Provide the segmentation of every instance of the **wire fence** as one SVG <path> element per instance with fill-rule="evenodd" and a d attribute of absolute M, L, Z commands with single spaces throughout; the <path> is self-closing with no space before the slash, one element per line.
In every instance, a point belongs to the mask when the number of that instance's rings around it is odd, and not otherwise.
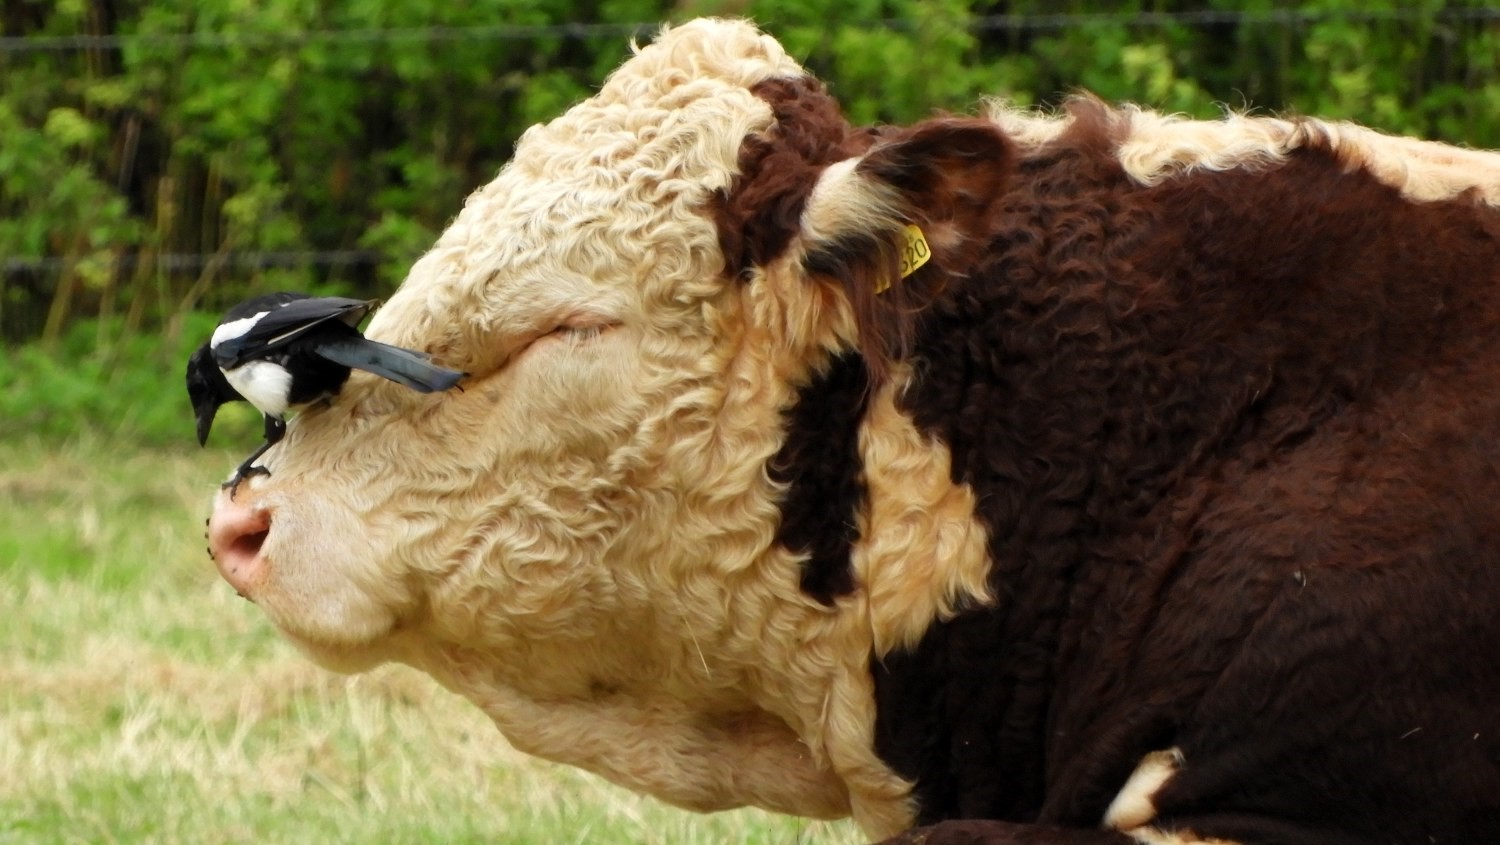
<path fill-rule="evenodd" d="M 62 35 L 58 36 L 0 36 L 0 55 L 106 49 L 173 47 L 190 49 L 249 48 L 277 48 L 315 44 L 435 43 L 462 41 L 528 41 L 549 38 L 583 38 L 648 34 L 659 29 L 660 23 L 575 23 L 536 25 L 429 26 L 401 28 L 364 28 L 263 32 L 164 32 Z M 1205 10 L 1164 12 L 1003 14 L 975 17 L 965 27 L 975 33 L 1012 32 L 1045 32 L 1104 25 L 1152 28 L 1175 26 L 1303 26 L 1332 21 L 1362 24 L 1432 21 L 1448 23 L 1500 21 L 1500 7 L 1429 9 L 1407 7 L 1391 9 L 1351 10 Z M 911 19 L 890 18 L 867 21 L 841 21 L 840 25 L 910 31 L 923 25 Z"/>
<path fill-rule="evenodd" d="M 207 253 L 162 253 L 143 255 L 124 253 L 104 260 L 120 271 L 128 271 L 148 262 L 157 270 L 174 273 L 198 272 L 212 266 L 241 270 L 265 270 L 281 268 L 310 267 L 324 268 L 374 264 L 386 259 L 386 254 L 371 250 L 322 250 L 318 251 L 266 251 Z M 28 272 L 51 273 L 61 271 L 93 258 L 72 258 L 56 256 L 9 257 L 0 262 L 0 274 Z"/>

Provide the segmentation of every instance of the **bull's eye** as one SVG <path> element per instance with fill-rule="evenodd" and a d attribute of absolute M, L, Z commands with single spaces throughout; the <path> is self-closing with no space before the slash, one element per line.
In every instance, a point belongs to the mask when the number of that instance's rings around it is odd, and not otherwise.
<path fill-rule="evenodd" d="M 619 326 L 619 322 L 599 313 L 573 316 L 559 321 L 546 328 L 516 339 L 510 349 L 497 364 L 495 370 L 505 370 L 538 353 L 548 350 L 563 353 L 573 350 L 581 351 L 603 336 L 608 331 Z"/>
<path fill-rule="evenodd" d="M 602 334 L 607 326 L 601 325 L 593 325 L 580 327 L 562 326 L 555 331 L 561 336 L 575 343 L 581 343 L 596 339 Z"/>
<path fill-rule="evenodd" d="M 616 327 L 618 323 L 601 315 L 580 315 L 565 320 L 558 324 L 549 334 L 576 343 L 583 343 L 597 339 L 607 330 Z"/>
<path fill-rule="evenodd" d="M 571 321 L 556 326 L 548 331 L 543 332 L 521 346 L 507 361 L 515 360 L 534 350 L 545 347 L 555 347 L 560 343 L 562 349 L 577 349 L 587 345 L 601 337 L 607 330 L 614 327 L 614 323 L 595 318 L 587 320 Z"/>

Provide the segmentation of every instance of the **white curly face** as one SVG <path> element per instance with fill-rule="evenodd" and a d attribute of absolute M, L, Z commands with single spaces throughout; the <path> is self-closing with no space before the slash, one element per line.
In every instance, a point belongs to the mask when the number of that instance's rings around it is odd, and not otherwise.
<path fill-rule="evenodd" d="M 425 397 L 357 373 L 337 404 L 305 414 L 266 461 L 273 474 L 255 493 L 268 505 L 295 495 L 298 506 L 337 514 L 366 539 L 350 561 L 331 549 L 317 566 L 346 572 L 350 587 L 344 608 L 322 596 L 319 607 L 278 607 L 265 593 L 256 598 L 291 635 L 322 651 L 382 650 L 376 620 L 407 626 L 416 611 L 441 624 L 456 641 L 498 643 L 511 638 L 513 621 L 523 617 L 529 639 L 551 625 L 570 635 L 595 636 L 573 627 L 577 609 L 611 604 L 616 586 L 602 564 L 622 546 L 622 516 L 657 507 L 665 519 L 679 502 L 651 500 L 651 488 L 675 487 L 674 479 L 651 483 L 669 453 L 694 436 L 695 407 L 722 400 L 712 394 L 723 323 L 737 306 L 722 276 L 715 229 L 703 210 L 713 190 L 728 186 L 743 136 L 770 123 L 769 108 L 745 90 L 756 79 L 688 76 L 671 64 L 673 50 L 694 49 L 696 61 L 712 60 L 702 34 L 684 27 L 623 66 L 596 97 L 523 137 L 509 166 L 467 200 L 462 212 L 368 327 L 373 339 L 429 351 L 443 364 L 469 372 L 460 391 Z M 752 44 L 712 46 L 741 52 L 725 68 L 739 75 L 799 72 L 768 40 L 745 31 Z M 272 560 L 302 557 L 309 538 L 277 524 L 264 553 Z M 460 594 L 497 577 L 514 587 L 479 604 Z M 417 587 L 393 592 L 388 575 L 401 569 L 421 574 Z M 767 53 L 759 64 L 744 61 L 745 47 Z M 371 621 L 350 627 L 344 614 Z"/>
<path fill-rule="evenodd" d="M 772 109 L 748 90 L 763 79 L 803 75 L 775 42 L 745 24 L 703 20 L 674 29 L 623 65 L 596 95 L 548 125 L 531 128 L 497 179 L 480 189 L 367 328 L 372 339 L 426 351 L 442 364 L 468 372 L 460 390 L 425 396 L 356 372 L 336 402 L 304 412 L 264 461 L 272 474 L 250 481 L 226 509 L 264 525 L 255 554 L 218 562 L 227 579 L 316 661 L 351 671 L 389 660 L 411 663 L 474 700 L 522 750 L 586 768 L 683 806 L 706 810 L 751 804 L 811 816 L 861 815 L 888 831 L 907 823 L 906 787 L 873 758 L 866 658 L 865 625 L 799 593 L 796 557 L 774 546 L 778 491 L 764 469 L 783 438 L 780 414 L 813 361 L 756 324 L 757 315 L 780 308 L 768 286 L 728 281 L 709 202 L 732 182 L 743 139 L 770 126 Z M 780 631 L 797 654 L 767 668 L 767 632 Z M 818 739 L 832 722 L 854 737 L 845 753 Z M 833 771 L 854 768 L 867 796 L 850 798 L 849 778 Z M 805 316 L 780 323 L 818 326 L 830 344 L 838 331 Z"/>

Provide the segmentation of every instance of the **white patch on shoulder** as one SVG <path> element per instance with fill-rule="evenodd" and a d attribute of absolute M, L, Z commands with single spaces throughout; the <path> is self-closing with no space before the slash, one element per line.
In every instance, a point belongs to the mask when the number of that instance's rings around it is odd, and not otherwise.
<path fill-rule="evenodd" d="M 262 311 L 248 317 L 222 323 L 214 331 L 210 341 L 210 346 L 215 349 L 225 341 L 241 337 L 257 324 L 270 311 Z"/>
<path fill-rule="evenodd" d="M 1210 837 L 1203 837 L 1188 830 L 1164 830 L 1154 827 L 1146 827 L 1126 833 L 1142 845 L 1243 845 L 1236 841 Z"/>
<path fill-rule="evenodd" d="M 1157 810 L 1153 798 L 1166 782 L 1182 768 L 1184 760 L 1181 750 L 1173 748 L 1147 753 L 1107 809 L 1103 819 L 1104 827 L 1128 832 L 1146 825 L 1156 817 Z"/>
<path fill-rule="evenodd" d="M 1185 760 L 1180 748 L 1153 751 L 1145 755 L 1105 812 L 1102 827 L 1123 832 L 1142 845 L 1242 845 L 1236 841 L 1202 836 L 1190 830 L 1181 828 L 1167 829 L 1153 825 L 1158 812 L 1154 799 L 1164 785 L 1184 767 Z"/>
<path fill-rule="evenodd" d="M 291 385 L 291 375 L 283 366 L 264 360 L 253 360 L 239 367 L 224 371 L 225 378 L 238 393 L 264 414 L 278 418 L 283 418 L 288 409 L 287 399 Z"/>

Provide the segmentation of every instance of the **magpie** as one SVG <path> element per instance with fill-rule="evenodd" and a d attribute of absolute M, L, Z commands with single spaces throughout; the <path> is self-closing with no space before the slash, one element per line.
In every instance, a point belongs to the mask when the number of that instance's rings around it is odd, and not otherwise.
<path fill-rule="evenodd" d="M 249 456 L 223 485 L 233 492 L 247 475 L 269 472 L 253 463 L 284 436 L 287 412 L 337 394 L 356 367 L 424 393 L 450 389 L 466 374 L 432 364 L 425 354 L 365 339 L 356 327 L 374 307 L 377 301 L 334 297 L 317 297 L 295 292 L 279 292 L 251 298 L 229 309 L 210 338 L 189 357 L 186 372 L 187 391 L 197 417 L 197 440 L 204 446 L 219 407 L 230 401 L 246 400 L 264 415 L 264 443 Z"/>

